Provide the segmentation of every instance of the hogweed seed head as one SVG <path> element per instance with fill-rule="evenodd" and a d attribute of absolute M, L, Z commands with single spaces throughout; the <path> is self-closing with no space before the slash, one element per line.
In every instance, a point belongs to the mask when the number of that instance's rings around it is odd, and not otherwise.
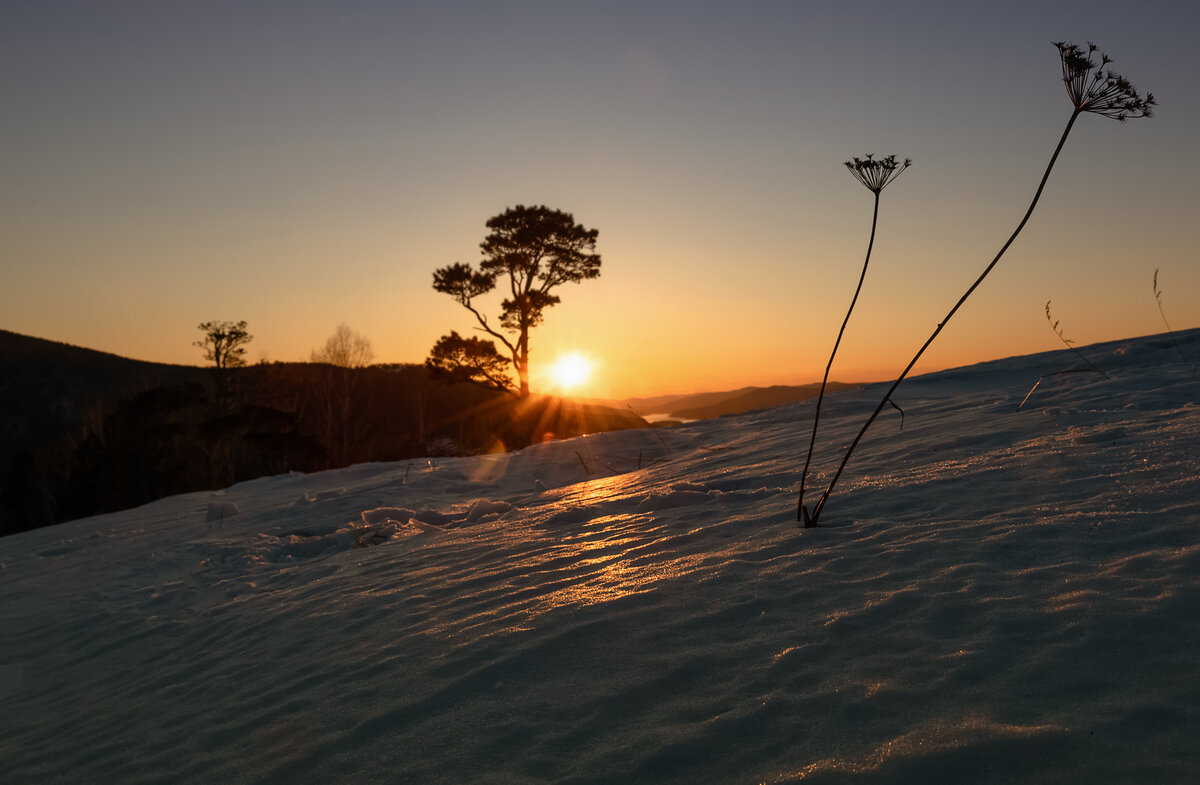
<path fill-rule="evenodd" d="M 874 160 L 874 154 L 868 154 L 862 159 L 856 157 L 851 161 L 846 161 L 845 165 L 852 175 L 871 191 L 877 194 L 885 187 L 896 179 L 902 171 L 912 164 L 911 158 L 899 161 L 895 155 L 890 155 L 880 160 Z"/>
<path fill-rule="evenodd" d="M 1108 67 L 1112 60 L 1092 43 L 1088 43 L 1086 49 L 1076 44 L 1064 42 L 1053 42 L 1059 51 L 1062 64 L 1062 79 L 1076 111 L 1096 113 L 1123 122 L 1131 118 L 1152 117 L 1156 100 L 1152 92 L 1141 96 L 1131 83 Z M 1099 63 L 1092 57 L 1099 53 Z"/>

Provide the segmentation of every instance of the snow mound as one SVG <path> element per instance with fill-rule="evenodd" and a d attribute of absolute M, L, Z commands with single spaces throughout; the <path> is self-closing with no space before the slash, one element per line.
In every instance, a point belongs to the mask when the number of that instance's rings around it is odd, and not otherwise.
<path fill-rule="evenodd" d="M 0 750 L 5 782 L 355 783 L 1029 783 L 1200 782 L 1197 642 L 1200 638 L 1200 386 L 1172 342 L 1153 336 L 1087 350 L 1110 374 L 1053 377 L 1017 412 L 1033 380 L 1073 362 L 1068 352 L 1005 360 L 912 379 L 896 395 L 907 417 L 882 416 L 851 461 L 816 530 L 797 529 L 795 489 L 812 402 L 661 429 L 612 433 L 540 445 L 507 455 L 354 466 L 334 472 L 261 478 L 216 493 L 194 494 L 1 539 Z M 884 389 L 878 385 L 831 395 L 814 457 L 816 494 Z M 1200 357 L 1200 330 L 1177 334 L 1182 349 Z M 213 501 L 228 505 L 220 526 L 205 525 Z"/>

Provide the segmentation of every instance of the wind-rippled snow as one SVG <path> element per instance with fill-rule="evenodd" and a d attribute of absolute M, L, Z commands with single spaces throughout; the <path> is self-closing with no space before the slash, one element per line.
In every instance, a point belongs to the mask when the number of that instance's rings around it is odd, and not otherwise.
<path fill-rule="evenodd" d="M 1000 361 L 912 379 L 896 395 L 907 417 L 882 416 L 849 465 L 816 530 L 796 528 L 794 490 L 812 402 L 666 429 L 600 434 L 495 456 L 356 466 L 330 473 L 271 477 L 0 539 L 0 781 L 7 783 L 925 783 L 1200 782 L 1200 381 L 1165 335 L 1089 347 L 1089 356 L 1110 374 L 1048 376 L 1019 412 L 1017 406 L 1039 376 L 1073 364 L 1065 351 Z M 818 491 L 882 389 L 879 385 L 830 397 L 818 445 Z M 1200 357 L 1200 330 L 1178 335 L 1182 350 Z"/>

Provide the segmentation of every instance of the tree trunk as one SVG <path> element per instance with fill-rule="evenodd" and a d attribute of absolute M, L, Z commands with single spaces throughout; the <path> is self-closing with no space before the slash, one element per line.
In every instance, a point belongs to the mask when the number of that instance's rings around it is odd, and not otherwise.
<path fill-rule="evenodd" d="M 521 398 L 526 398 L 530 395 L 529 376 L 529 369 L 528 326 L 522 325 L 518 347 L 518 360 L 519 394 Z"/>

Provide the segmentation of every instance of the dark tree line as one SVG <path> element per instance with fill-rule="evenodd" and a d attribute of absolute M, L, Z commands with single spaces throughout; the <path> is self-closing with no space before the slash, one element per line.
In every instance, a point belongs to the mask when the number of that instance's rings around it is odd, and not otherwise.
<path fill-rule="evenodd" d="M 623 412 L 533 396 L 526 400 L 471 384 L 446 385 L 432 379 L 422 365 L 402 365 L 353 368 L 311 363 L 279 363 L 230 369 L 223 400 L 218 404 L 216 382 L 198 368 L 193 380 L 147 388 L 108 405 L 83 408 L 89 415 L 75 420 L 52 440 L 26 441 L 21 448 L 0 457 L 0 535 L 139 505 L 167 495 L 224 487 L 248 479 L 294 471 L 309 472 L 371 461 L 397 461 L 433 455 L 471 454 L 524 447 L 549 435 L 562 436 L 646 425 L 639 418 Z M 333 413 L 329 396 L 331 379 L 336 386 Z M 349 412 L 349 428 L 342 426 L 341 411 Z"/>

